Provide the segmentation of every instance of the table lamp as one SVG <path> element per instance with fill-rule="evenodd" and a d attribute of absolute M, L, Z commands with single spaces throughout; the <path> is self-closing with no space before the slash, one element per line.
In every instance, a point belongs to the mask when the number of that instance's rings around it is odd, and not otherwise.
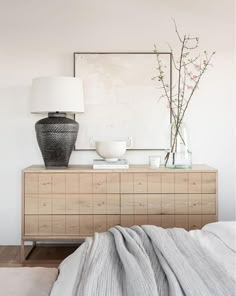
<path fill-rule="evenodd" d="M 37 139 L 44 161 L 46 167 L 67 167 L 68 165 L 71 154 L 76 141 L 79 128 L 79 125 L 76 121 L 66 117 L 67 114 L 72 114 L 84 112 L 83 91 L 81 80 L 77 77 L 41 77 L 33 79 L 32 83 L 31 98 L 31 113 L 37 113 L 48 114 L 48 117 L 40 120 L 36 122 L 35 127 Z"/>

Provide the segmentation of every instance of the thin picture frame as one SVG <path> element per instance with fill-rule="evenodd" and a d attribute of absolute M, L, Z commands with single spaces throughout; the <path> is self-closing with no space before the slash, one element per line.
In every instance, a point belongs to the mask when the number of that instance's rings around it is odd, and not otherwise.
<path fill-rule="evenodd" d="M 138 52 L 131 51 L 133 52 L 126 52 L 128 51 L 120 52 L 117 51 L 113 52 L 86 52 L 83 51 L 79 52 L 74 52 L 73 55 L 73 76 L 76 77 L 76 59 L 78 55 L 140 55 L 156 55 L 156 53 L 154 52 L 148 52 L 144 51 Z M 172 96 L 173 78 L 173 73 L 172 75 L 173 68 L 172 63 L 173 57 L 171 52 L 163 52 L 165 51 L 157 53 L 160 55 L 166 56 L 168 57 L 169 67 L 169 83 L 170 87 L 169 89 L 170 101 L 172 100 Z M 132 148 L 127 148 L 128 151 L 165 151 L 168 147 L 165 148 L 157 147 L 140 148 L 136 147 L 134 148 L 130 147 Z M 93 148 L 77 148 L 75 144 L 74 151 L 96 151 L 95 147 Z M 169 124 L 173 123 L 172 122 L 172 118 L 171 107 L 170 105 L 169 112 Z M 76 120 L 76 115 L 74 115 L 74 119 Z M 171 134 L 170 137 L 171 139 Z"/>

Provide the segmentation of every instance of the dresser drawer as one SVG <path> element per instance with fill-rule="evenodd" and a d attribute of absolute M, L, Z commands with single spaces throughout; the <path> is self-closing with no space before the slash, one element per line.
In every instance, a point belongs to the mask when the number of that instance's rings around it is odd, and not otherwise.
<path fill-rule="evenodd" d="M 184 228 L 186 230 L 190 229 L 189 228 L 189 215 L 175 215 L 175 227 L 180 228 Z"/>
<path fill-rule="evenodd" d="M 187 231 L 189 226 L 188 215 L 121 215 L 121 226 L 126 227 L 130 227 L 134 225 L 148 225 L 146 224 L 167 228 L 177 227 L 184 228 L 185 228 Z"/>
<path fill-rule="evenodd" d="M 121 214 L 158 214 L 168 215 L 173 214 L 178 215 L 199 214 L 203 214 L 216 215 L 216 194 L 121 194 Z"/>
<path fill-rule="evenodd" d="M 140 193 L 138 194 L 58 194 L 44 194 L 25 195 L 25 214 L 31 215 L 36 214 L 42 215 L 51 214 L 64 214 L 68 215 L 73 214 L 108 214 L 139 214 L 143 215 L 160 214 L 174 214 L 178 215 L 185 214 L 201 214 L 216 215 L 216 194 L 146 194 Z"/>
<path fill-rule="evenodd" d="M 200 193 L 209 193 L 213 194 L 216 193 L 216 173 L 181 173 L 179 172 L 173 173 L 167 172 L 169 173 L 122 173 L 120 178 L 121 182 L 121 193 L 164 193 L 168 194 L 173 193 L 181 193 L 186 194 L 191 193 L 195 194 Z"/>
<path fill-rule="evenodd" d="M 25 194 L 40 194 L 75 193 L 120 193 L 120 173 L 84 173 L 80 174 L 76 173 L 70 173 L 66 174 L 60 173 L 43 173 L 39 174 L 31 173 L 25 173 Z"/>
<path fill-rule="evenodd" d="M 26 194 L 25 199 L 25 214 L 64 214 L 120 214 L 120 194 L 108 193 L 106 194 L 36 194 L 32 195 Z"/>
<path fill-rule="evenodd" d="M 166 173 L 86 173 L 80 174 L 70 173 L 66 174 L 58 173 L 44 173 L 40 174 L 30 173 L 25 173 L 25 194 L 38 194 L 77 193 L 136 193 L 201 193 L 212 194 L 216 193 L 216 173 L 171 173 Z"/>
<path fill-rule="evenodd" d="M 121 215 L 121 226 L 124 227 L 131 227 L 135 225 L 147 225 L 148 223 L 148 215 Z"/>
<path fill-rule="evenodd" d="M 87 236 L 91 235 L 95 232 L 105 232 L 110 228 L 121 224 L 121 219 L 120 215 L 25 215 L 25 228 L 24 235 L 35 236 L 83 236 Z"/>
<path fill-rule="evenodd" d="M 192 215 L 190 216 L 189 217 L 189 230 L 201 229 L 202 225 L 202 216 L 200 215 Z"/>
<path fill-rule="evenodd" d="M 53 174 L 41 173 L 37 174 L 33 173 L 25 173 L 24 184 L 24 188 L 25 194 L 41 194 L 62 193 L 66 193 L 66 175 L 57 173 Z"/>

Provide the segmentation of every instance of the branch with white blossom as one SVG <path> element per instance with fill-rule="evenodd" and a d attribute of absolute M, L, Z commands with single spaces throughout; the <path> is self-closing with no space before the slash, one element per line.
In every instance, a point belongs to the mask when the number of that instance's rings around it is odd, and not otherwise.
<path fill-rule="evenodd" d="M 176 146 L 177 136 L 180 135 L 180 128 L 190 103 L 194 94 L 199 87 L 199 83 L 203 75 L 211 65 L 211 60 L 215 53 L 208 54 L 205 50 L 203 59 L 199 53 L 195 55 L 195 50 L 197 50 L 199 46 L 199 38 L 188 35 L 181 36 L 178 30 L 175 20 L 173 18 L 175 29 L 180 45 L 180 51 L 178 55 L 175 54 L 171 46 L 168 44 L 171 52 L 172 60 L 176 74 L 175 76 L 177 81 L 174 87 L 165 82 L 165 76 L 166 66 L 162 64 L 157 46 L 154 46 L 154 53 L 156 53 L 157 61 L 157 70 L 158 74 L 152 79 L 157 81 L 163 91 L 161 98 L 165 97 L 167 98 L 171 113 L 174 120 L 175 127 L 175 134 L 171 146 L 171 152 Z M 174 88 L 176 89 L 176 93 L 171 96 Z M 168 161 L 168 155 L 166 162 Z"/>

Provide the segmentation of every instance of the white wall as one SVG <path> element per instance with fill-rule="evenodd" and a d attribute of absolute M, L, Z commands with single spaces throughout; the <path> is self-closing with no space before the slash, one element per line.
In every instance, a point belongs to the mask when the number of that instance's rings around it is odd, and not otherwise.
<path fill-rule="evenodd" d="M 234 206 L 235 196 L 235 173 L 233 163 L 236 154 L 233 148 L 233 119 L 235 112 L 232 95 L 234 39 L 233 31 L 234 19 L 233 0 L 210 0 L 206 1 L 172 0 L 96 0 L 39 0 L 10 0 L 6 1 L 0 0 L 0 164 L 0 244 L 19 244 L 20 240 L 21 169 L 32 164 L 43 163 L 34 134 L 34 124 L 40 117 L 29 114 L 29 91 L 32 78 L 37 76 L 52 75 L 73 75 L 72 52 L 77 51 L 151 51 L 155 42 L 162 49 L 167 51 L 166 41 L 171 42 L 175 48 L 177 42 L 171 18 L 175 18 L 181 32 L 196 34 L 201 37 L 201 49 L 216 50 L 217 54 L 214 59 L 214 68 L 205 76 L 189 112 L 188 121 L 191 133 L 193 157 L 195 163 L 206 163 L 219 169 L 219 214 L 221 220 L 231 220 L 235 218 Z M 71 163 L 84 163 L 93 161 L 94 153 L 73 152 Z M 134 153 L 129 152 L 127 156 L 131 162 L 144 163 L 148 161 L 148 153 Z M 154 134 L 162 132 L 154 127 Z"/>
<path fill-rule="evenodd" d="M 234 89 L 233 96 L 234 100 L 233 109 L 236 110 L 236 58 L 235 54 L 236 48 L 236 21 L 234 21 L 234 53 L 233 57 L 234 61 L 234 75 L 233 79 Z M 234 153 L 236 150 L 236 116 L 234 116 L 234 120 L 233 124 L 234 128 Z M 235 196 L 236 196 L 236 157 L 235 155 L 234 162 L 234 178 L 235 192 Z M 236 4 L 234 0 L 234 11 L 236 17 Z M 234 202 L 235 210 L 235 214 L 236 212 L 236 197 L 235 197 Z"/>

